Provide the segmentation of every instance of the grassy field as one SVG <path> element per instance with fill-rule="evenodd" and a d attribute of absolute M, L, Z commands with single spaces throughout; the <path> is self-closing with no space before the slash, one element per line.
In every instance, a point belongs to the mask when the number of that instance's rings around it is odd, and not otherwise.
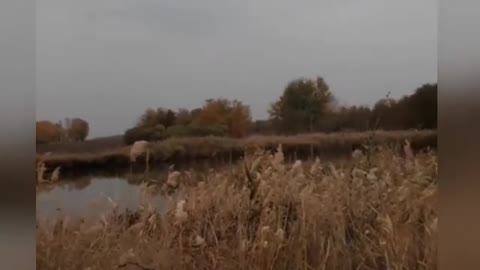
<path fill-rule="evenodd" d="M 437 143 L 437 136 L 436 131 L 378 131 L 374 133 L 369 132 L 334 133 L 330 134 L 309 134 L 293 136 L 253 136 L 241 139 L 217 137 L 189 138 L 174 138 L 159 142 L 151 143 L 152 155 L 150 159 L 154 162 L 176 163 L 191 162 L 197 160 L 206 160 L 229 162 L 236 160 L 244 155 L 245 151 L 253 151 L 257 148 L 262 148 L 268 150 L 273 150 L 281 143 L 286 156 L 292 159 L 316 156 L 325 157 L 349 156 L 354 148 L 359 148 L 363 144 L 386 145 L 394 146 L 401 144 L 407 139 L 412 142 L 412 148 L 416 151 L 429 147 L 435 150 Z M 60 145 L 58 151 L 52 149 L 52 154 L 44 159 L 45 163 L 48 168 L 62 167 L 62 171 L 99 169 L 109 167 L 124 167 L 129 165 L 129 146 L 116 145 L 109 147 L 99 144 L 95 147 L 91 145 L 82 152 L 80 146 L 64 146 L 63 151 Z M 139 164 L 144 160 L 140 157 Z"/>
<path fill-rule="evenodd" d="M 336 167 L 319 159 L 311 165 L 286 163 L 283 151 L 277 151 L 274 155 L 258 152 L 245 158 L 243 162 L 227 170 L 213 171 L 200 180 L 194 173 L 173 173 L 169 179 L 179 185 L 180 198 L 172 199 L 169 211 L 160 213 L 148 203 L 155 186 L 145 187 L 145 207 L 132 211 L 120 212 L 115 207 L 95 224 L 72 219 L 37 221 L 36 241 L 38 269 L 246 269 L 437 269 L 438 211 L 437 156 L 433 153 L 416 153 L 407 147 L 400 155 L 397 150 L 384 146 L 369 155 L 356 152 L 351 162 Z M 353 137 L 337 138 L 310 136 L 311 140 L 330 138 L 329 145 L 350 142 Z"/>

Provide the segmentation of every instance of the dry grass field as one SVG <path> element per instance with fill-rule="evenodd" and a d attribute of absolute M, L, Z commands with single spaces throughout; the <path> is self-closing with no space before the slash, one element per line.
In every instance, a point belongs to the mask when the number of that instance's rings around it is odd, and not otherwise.
<path fill-rule="evenodd" d="M 407 147 L 402 154 L 386 145 L 366 154 L 355 151 L 350 162 L 335 166 L 323 160 L 316 160 L 313 164 L 287 163 L 282 148 L 272 154 L 259 151 L 245 157 L 244 161 L 232 168 L 211 172 L 202 178 L 190 172 L 174 172 L 168 179 L 180 197 L 172 197 L 168 212 L 159 212 L 149 202 L 149 198 L 158 188 L 145 186 L 145 203 L 141 209 L 120 213 L 113 202 L 112 211 L 93 223 L 72 219 L 37 221 L 37 269 L 79 269 L 83 270 L 110 269 L 297 269 L 437 269 L 438 209 L 437 154 L 422 152 L 416 153 Z M 312 137 L 312 141 L 342 142 L 353 138 Z"/>

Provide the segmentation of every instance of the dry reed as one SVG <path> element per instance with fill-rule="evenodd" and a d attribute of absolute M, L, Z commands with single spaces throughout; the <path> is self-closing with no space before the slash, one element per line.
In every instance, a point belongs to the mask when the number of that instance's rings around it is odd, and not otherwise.
<path fill-rule="evenodd" d="M 190 173 L 177 173 L 178 190 L 182 197 L 171 200 L 170 211 L 159 213 L 146 201 L 141 210 L 120 212 L 115 208 L 97 223 L 90 223 L 69 219 L 37 221 L 37 269 L 286 269 L 437 269 L 438 211 L 437 162 L 435 153 L 399 155 L 388 147 L 367 155 L 356 153 L 352 161 L 342 166 L 335 166 L 318 159 L 309 165 L 298 162 L 294 165 L 286 163 L 283 153 L 279 151 L 273 154 L 258 152 L 245 158 L 245 163 L 229 170 L 211 172 L 201 183 Z"/>

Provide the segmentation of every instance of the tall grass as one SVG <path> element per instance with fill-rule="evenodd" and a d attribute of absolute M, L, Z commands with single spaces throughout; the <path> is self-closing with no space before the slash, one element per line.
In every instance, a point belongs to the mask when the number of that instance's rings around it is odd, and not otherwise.
<path fill-rule="evenodd" d="M 244 164 L 222 171 L 211 171 L 204 179 L 186 171 L 176 176 L 179 186 L 176 194 L 182 194 L 172 199 L 168 212 L 158 212 L 148 201 L 152 188 L 145 188 L 145 202 L 142 209 L 120 213 L 116 207 L 96 224 L 69 219 L 44 221 L 37 221 L 37 269 L 282 269 L 436 269 L 438 231 L 437 224 L 438 216 L 437 157 L 432 153 L 399 155 L 392 149 L 385 147 L 368 155 L 356 152 L 354 160 L 338 167 L 317 159 L 313 164 L 287 163 L 282 150 L 272 154 L 258 152 L 245 158 Z"/>

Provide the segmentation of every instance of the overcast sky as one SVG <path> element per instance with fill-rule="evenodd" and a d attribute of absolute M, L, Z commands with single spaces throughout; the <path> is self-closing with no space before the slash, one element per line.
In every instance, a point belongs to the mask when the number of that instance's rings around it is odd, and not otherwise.
<path fill-rule="evenodd" d="M 437 1 L 429 0 L 216 0 L 37 0 L 37 119 L 59 120 L 65 117 L 82 117 L 90 123 L 91 137 L 119 134 L 133 125 L 141 113 L 148 107 L 193 108 L 201 106 L 205 99 L 219 97 L 238 99 L 250 105 L 254 119 L 266 118 L 269 104 L 278 98 L 288 81 L 301 76 L 323 76 L 340 103 L 370 105 L 390 91 L 395 98 L 410 93 L 420 85 L 437 81 Z"/>

